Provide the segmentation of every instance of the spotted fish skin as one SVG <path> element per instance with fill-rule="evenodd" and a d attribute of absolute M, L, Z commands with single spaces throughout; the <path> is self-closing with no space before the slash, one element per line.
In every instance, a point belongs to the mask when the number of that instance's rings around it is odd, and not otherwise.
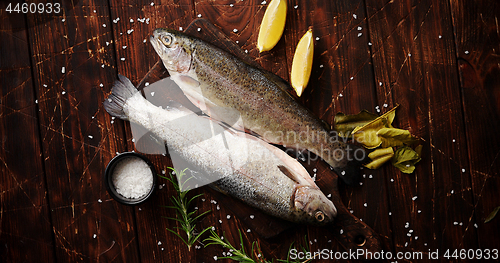
<path fill-rule="evenodd" d="M 327 130 L 321 120 L 306 108 L 297 102 L 286 90 L 290 89 L 289 84 L 279 77 L 269 72 L 254 67 L 240 60 L 234 56 L 214 46 L 199 39 L 171 29 L 158 28 L 154 31 L 150 41 L 172 78 L 179 86 L 187 97 L 204 112 L 213 118 L 229 124 L 236 129 L 248 131 L 258 135 L 267 142 L 301 150 L 307 150 L 319 156 L 329 164 L 345 182 L 352 184 L 360 179 L 359 162 L 367 156 L 362 149 L 345 143 L 338 138 L 337 133 Z"/>
<path fill-rule="evenodd" d="M 238 131 L 228 129 L 207 117 L 198 115 L 179 105 L 174 105 L 164 108 L 156 106 L 144 98 L 127 78 L 120 75 L 119 80 L 115 82 L 111 94 L 103 103 L 104 108 L 110 115 L 139 124 L 154 134 L 161 140 L 168 145 L 168 150 L 171 158 L 178 157 L 186 161 L 199 172 L 203 174 L 200 178 L 217 190 L 235 197 L 250 205 L 276 217 L 297 223 L 324 225 L 332 222 L 337 214 L 337 210 L 332 201 L 327 198 L 311 178 L 307 171 L 298 161 L 276 147 L 254 136 Z M 208 182 L 207 178 L 216 179 Z M 155 83 L 151 85 L 162 85 Z"/>

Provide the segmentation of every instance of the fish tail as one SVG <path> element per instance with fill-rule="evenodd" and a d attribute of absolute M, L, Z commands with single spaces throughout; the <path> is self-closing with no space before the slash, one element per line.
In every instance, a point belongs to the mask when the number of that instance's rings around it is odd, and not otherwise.
<path fill-rule="evenodd" d="M 127 77 L 119 74 L 118 77 L 119 79 L 114 83 L 112 88 L 112 92 L 109 96 L 103 103 L 104 109 L 111 115 L 119 118 L 125 120 L 129 119 L 124 111 L 124 107 L 128 99 L 138 92 L 138 91 Z"/>

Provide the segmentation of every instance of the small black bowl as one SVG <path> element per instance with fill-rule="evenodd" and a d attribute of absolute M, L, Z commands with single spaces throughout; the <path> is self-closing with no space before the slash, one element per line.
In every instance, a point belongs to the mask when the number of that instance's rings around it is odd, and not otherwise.
<path fill-rule="evenodd" d="M 109 162 L 106 168 L 104 176 L 104 183 L 106 187 L 107 191 L 113 199 L 122 204 L 129 205 L 138 205 L 143 203 L 151 197 L 155 191 L 157 182 L 157 174 L 151 161 L 144 156 L 135 152 L 126 152 L 117 155 Z M 115 169 L 116 165 L 127 158 L 138 158 L 142 160 L 147 163 L 152 172 L 153 180 L 152 186 L 148 193 L 139 198 L 128 198 L 123 196 L 117 192 L 115 186 L 113 182 L 113 173 Z"/>

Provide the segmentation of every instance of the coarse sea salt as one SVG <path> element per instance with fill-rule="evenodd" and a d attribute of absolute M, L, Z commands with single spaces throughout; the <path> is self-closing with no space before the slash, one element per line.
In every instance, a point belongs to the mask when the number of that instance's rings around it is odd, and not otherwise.
<path fill-rule="evenodd" d="M 112 178 L 113 184 L 117 192 L 121 195 L 127 198 L 137 199 L 147 194 L 150 190 L 152 186 L 153 182 L 153 175 L 151 170 L 147 163 L 142 160 L 142 159 L 130 157 L 122 160 L 116 166 L 113 173 Z"/>

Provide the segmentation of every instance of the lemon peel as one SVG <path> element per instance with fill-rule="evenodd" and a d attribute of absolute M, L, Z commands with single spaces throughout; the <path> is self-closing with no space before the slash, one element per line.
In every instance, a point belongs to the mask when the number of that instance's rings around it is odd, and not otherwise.
<path fill-rule="evenodd" d="M 260 26 L 257 43 L 258 48 L 260 53 L 262 52 L 270 50 L 277 44 L 281 37 L 284 30 L 286 20 L 287 6 L 286 0 L 272 0 L 269 4 L 266 10 L 262 21 Z"/>
<path fill-rule="evenodd" d="M 292 63 L 291 74 L 291 83 L 299 98 L 307 85 L 311 74 L 312 65 L 314 49 L 314 45 L 313 38 L 312 29 L 309 29 L 302 37 L 299 41 L 296 48 Z"/>

